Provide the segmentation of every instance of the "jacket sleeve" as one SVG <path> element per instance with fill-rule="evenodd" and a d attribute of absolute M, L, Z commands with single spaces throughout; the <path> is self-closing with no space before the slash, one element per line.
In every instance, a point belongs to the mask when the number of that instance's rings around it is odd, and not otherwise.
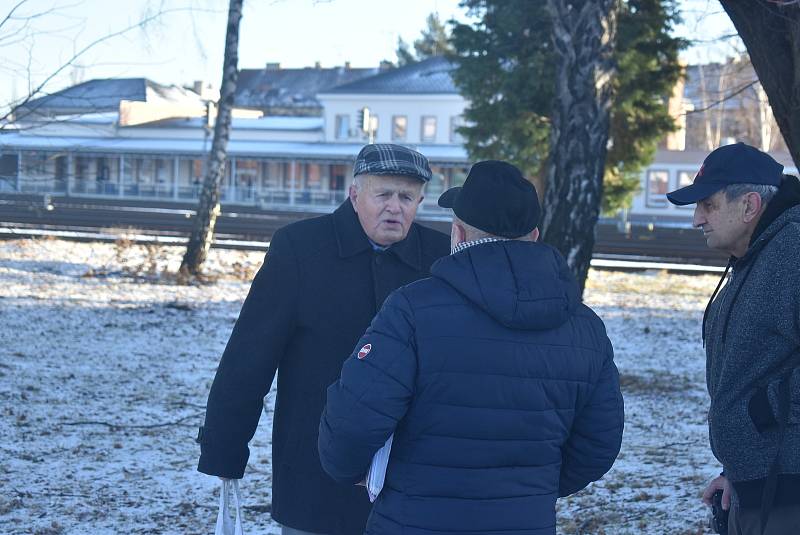
<path fill-rule="evenodd" d="M 322 467 L 333 479 L 345 483 L 356 483 L 365 477 L 373 456 L 385 443 L 407 411 L 413 394 L 417 365 L 412 310 L 401 289 L 391 294 L 365 334 L 359 341 L 353 353 L 344 363 L 339 380 L 327 389 L 327 403 L 321 417 L 318 446 Z"/>
<path fill-rule="evenodd" d="M 293 329 L 297 303 L 298 281 L 298 266 L 289 239 L 278 230 L 273 237 L 265 262 L 255 277 L 222 357 L 211 388 L 207 404 L 205 422 L 198 437 L 201 447 L 198 470 L 206 474 L 238 479 L 242 477 L 249 457 L 248 444 L 256 430 L 263 406 L 263 399 L 269 391 L 284 349 Z"/>
<path fill-rule="evenodd" d="M 618 372 L 613 360 L 613 351 L 610 341 L 607 340 L 607 355 L 602 367 L 597 381 L 585 404 L 578 412 L 572 427 L 570 436 L 562 449 L 562 463 L 560 475 L 559 497 L 567 496 L 583 489 L 590 483 L 599 479 L 610 469 L 620 450 L 624 423 L 624 411 L 623 400 L 620 389 Z"/>

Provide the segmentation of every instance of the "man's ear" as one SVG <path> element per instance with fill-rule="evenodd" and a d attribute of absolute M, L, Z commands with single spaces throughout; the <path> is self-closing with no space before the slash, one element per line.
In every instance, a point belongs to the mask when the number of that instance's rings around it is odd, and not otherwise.
<path fill-rule="evenodd" d="M 355 184 L 351 184 L 349 187 L 348 194 L 349 198 L 354 209 L 357 213 L 357 207 L 356 203 L 358 195 L 358 189 Z"/>
<path fill-rule="evenodd" d="M 760 215 L 763 204 L 761 197 L 757 192 L 750 192 L 745 195 L 745 203 L 743 217 L 744 222 L 749 223 Z"/>
<path fill-rule="evenodd" d="M 453 220 L 451 231 L 451 240 L 453 246 L 466 241 L 466 230 L 463 225 Z"/>

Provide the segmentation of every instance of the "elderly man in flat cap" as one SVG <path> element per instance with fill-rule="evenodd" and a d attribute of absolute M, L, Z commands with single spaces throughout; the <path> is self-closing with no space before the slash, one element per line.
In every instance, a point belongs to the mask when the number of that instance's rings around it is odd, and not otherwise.
<path fill-rule="evenodd" d="M 349 198 L 332 214 L 290 224 L 274 234 L 263 268 L 257 273 L 223 355 L 209 395 L 205 423 L 200 432 L 201 455 L 198 470 L 207 474 L 236 479 L 243 477 L 249 454 L 248 444 L 256 430 L 264 399 L 279 369 L 272 447 L 272 517 L 283 526 L 284 535 L 311 533 L 333 535 L 362 535 L 371 506 L 364 489 L 337 483 L 323 472 L 317 452 L 318 426 L 327 386 L 337 379 L 342 364 L 388 295 L 399 287 L 429 275 L 430 264 L 450 251 L 446 235 L 417 225 L 413 221 L 431 171 L 424 155 L 399 145 L 373 144 L 365 146 L 356 158 Z"/>
<path fill-rule="evenodd" d="M 513 165 L 490 160 L 473 165 L 463 187 L 450 189 L 439 198 L 440 206 L 453 208 L 452 254 L 434 263 L 431 277 L 400 288 L 390 296 L 342 368 L 340 379 L 328 388 L 326 408 L 320 423 L 319 448 L 322 466 L 334 479 L 351 484 L 363 480 L 374 455 L 393 434 L 383 487 L 377 498 L 365 532 L 371 535 L 494 534 L 555 535 L 555 500 L 580 490 L 610 469 L 619 451 L 623 428 L 623 404 L 611 345 L 601 320 L 579 300 L 577 286 L 562 256 L 550 246 L 538 242 L 539 201 L 534 187 Z"/>

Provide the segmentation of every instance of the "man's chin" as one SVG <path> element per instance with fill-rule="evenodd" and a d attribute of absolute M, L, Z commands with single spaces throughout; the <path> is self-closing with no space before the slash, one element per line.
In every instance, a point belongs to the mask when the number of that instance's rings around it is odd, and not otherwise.
<path fill-rule="evenodd" d="M 400 230 L 396 232 L 387 232 L 383 233 L 379 236 L 381 245 L 388 246 L 403 240 L 406 236 L 405 233 Z"/>

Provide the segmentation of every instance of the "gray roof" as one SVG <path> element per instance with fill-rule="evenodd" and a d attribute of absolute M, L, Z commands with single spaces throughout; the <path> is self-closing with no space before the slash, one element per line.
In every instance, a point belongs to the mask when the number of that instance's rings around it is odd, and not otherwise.
<path fill-rule="evenodd" d="M 233 131 L 249 130 L 270 131 L 322 131 L 324 124 L 323 117 L 279 116 L 266 116 L 259 118 L 232 118 L 232 127 Z M 190 118 L 169 118 L 127 127 L 128 128 L 181 128 L 198 129 L 203 127 L 207 120 L 203 117 L 192 117 Z"/>
<path fill-rule="evenodd" d="M 164 86 L 145 78 L 123 78 L 119 79 L 95 79 L 72 86 L 49 95 L 34 99 L 19 108 L 17 114 L 22 110 L 45 114 L 74 113 L 91 113 L 109 111 L 118 111 L 120 100 L 141 101 L 164 100 L 174 103 L 203 105 L 200 97 L 191 91 L 177 86 Z"/>
<path fill-rule="evenodd" d="M 378 73 L 380 68 L 352 68 L 346 67 L 324 68 L 307 67 L 309 68 L 242 69 L 240 73 L 235 96 L 236 106 L 265 110 L 277 108 L 308 108 L 321 110 L 321 105 L 316 98 L 316 94 L 342 84 L 346 84 Z"/>
<path fill-rule="evenodd" d="M 422 61 L 380 73 L 374 76 L 336 87 L 323 93 L 338 94 L 458 94 L 459 92 L 454 83 L 451 74 L 455 66 L 446 58 L 439 56 L 435 56 Z"/>

